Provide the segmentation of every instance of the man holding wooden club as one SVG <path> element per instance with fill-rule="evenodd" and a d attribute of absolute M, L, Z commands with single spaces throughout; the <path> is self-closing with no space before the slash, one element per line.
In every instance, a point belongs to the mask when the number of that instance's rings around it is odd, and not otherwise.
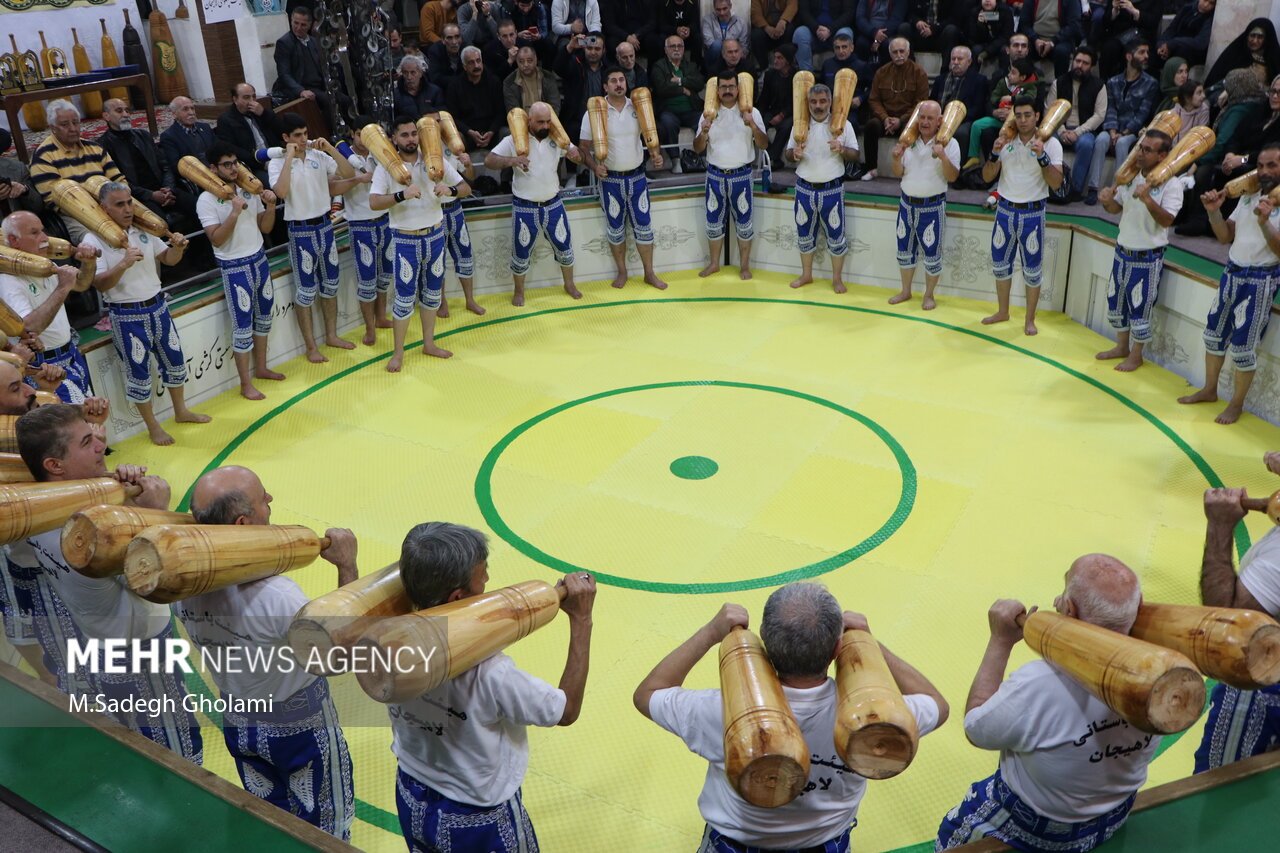
<path fill-rule="evenodd" d="M 965 731 L 969 741 L 980 748 L 1001 751 L 997 773 L 971 785 L 961 804 L 945 816 L 939 828 L 935 849 L 949 849 L 988 836 L 1023 850 L 1070 850 L 1085 853 L 1108 839 L 1125 821 L 1159 746 L 1160 736 L 1139 732 L 1060 669 L 1043 659 L 1027 663 L 1003 681 L 1010 653 L 1024 635 L 1020 620 L 1028 611 L 1017 601 L 999 600 L 988 611 L 991 637 L 966 702 Z M 1076 560 L 1066 574 L 1065 591 L 1054 601 L 1058 613 L 1123 634 L 1130 633 L 1142 598 L 1138 577 L 1115 557 L 1092 553 Z"/>
<path fill-rule="evenodd" d="M 813 761 L 803 794 L 773 809 L 749 804 L 731 785 L 725 774 L 724 718 L 721 690 L 692 690 L 681 687 L 693 666 L 735 628 L 748 626 L 747 610 L 729 603 L 707 624 L 661 661 L 636 689 L 633 699 L 638 710 L 662 727 L 681 738 L 690 750 L 708 761 L 707 775 L 697 804 L 707 824 L 700 853 L 740 853 L 744 850 L 795 851 L 804 850 L 847 851 L 850 834 L 867 781 L 847 766 L 836 748 L 834 736 L 837 702 L 836 682 L 826 675 L 847 629 L 867 630 L 866 618 L 860 614 L 843 611 L 825 586 L 796 582 L 775 590 L 766 603 L 759 633 Z M 881 646 L 885 660 L 922 736 L 940 726 L 948 717 L 948 705 L 936 688 L 919 672 Z"/>
<path fill-rule="evenodd" d="M 521 787 L 529 761 L 526 726 L 567 726 L 578 720 L 588 671 L 595 581 L 588 573 L 574 572 L 558 581 L 567 593 L 560 607 L 570 620 L 569 652 L 558 689 L 518 669 L 506 654 L 496 653 L 458 676 L 408 702 L 388 705 L 393 731 L 393 750 L 398 760 L 396 798 L 402 831 L 411 850 L 456 850 L 513 853 L 538 850 L 532 823 L 522 804 Z M 486 536 L 477 530 L 441 521 L 414 526 L 404 541 L 400 562 L 401 577 L 411 601 L 420 610 L 483 594 L 488 578 Z"/>
<path fill-rule="evenodd" d="M 287 646 L 287 632 L 296 613 L 310 601 L 295 580 L 282 574 L 187 598 L 174 606 L 194 644 L 215 653 L 204 658 L 216 661 L 218 650 L 236 649 L 240 660 L 272 661 L 263 667 L 230 666 L 213 673 L 229 709 L 223 715 L 223 737 L 247 791 L 342 839 L 349 840 L 355 810 L 350 755 L 325 678 L 309 674 L 300 662 L 290 666 L 272 653 Z M 190 510 L 198 524 L 237 525 L 270 525 L 272 498 L 254 471 L 230 465 L 205 474 L 195 483 Z M 325 532 L 331 543 L 320 555 L 338 568 L 337 586 L 347 585 L 358 577 L 355 536 L 347 529 L 331 529 Z M 261 716 L 232 711 L 232 700 L 267 700 L 273 711 Z M 238 707 L 259 707 L 250 702 Z"/>
<path fill-rule="evenodd" d="M 47 654 L 66 654 L 69 639 L 165 644 L 173 636 L 168 606 L 146 601 L 129 590 L 122 575 L 93 579 L 71 569 L 63 559 L 60 527 L 26 539 L 52 593 L 50 600 L 35 602 L 37 630 L 47 629 L 40 637 Z M 160 477 L 146 475 L 145 466 L 125 465 L 108 474 L 104 459 L 105 445 L 76 406 L 57 404 L 40 407 L 22 416 L 16 426 L 19 450 L 35 481 L 55 483 L 109 476 L 140 491 L 125 502 L 142 507 L 168 509 L 170 486 Z M 106 703 L 106 710 L 123 724 L 199 765 L 203 759 L 200 728 L 186 705 L 188 694 L 181 672 L 147 671 L 105 672 L 106 652 L 101 646 L 86 672 L 80 664 L 73 673 L 53 671 L 70 688 L 74 679 L 86 680 L 90 700 Z M 61 615 L 55 600 L 66 609 Z"/>

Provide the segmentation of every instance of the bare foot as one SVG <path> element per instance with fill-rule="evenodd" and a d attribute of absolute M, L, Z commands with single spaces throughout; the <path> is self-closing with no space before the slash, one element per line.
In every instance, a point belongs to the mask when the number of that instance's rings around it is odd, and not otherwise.
<path fill-rule="evenodd" d="M 624 273 L 620 273 L 610 282 L 612 288 L 621 289 L 625 287 L 627 280 L 627 275 Z"/>
<path fill-rule="evenodd" d="M 1034 336 L 1038 334 L 1038 330 L 1034 322 L 1030 321 L 1027 321 L 1024 326 L 1024 333 L 1028 336 Z"/>
<path fill-rule="evenodd" d="M 286 377 L 284 374 L 274 371 L 268 368 L 263 368 L 255 371 L 255 377 L 260 379 L 276 381 L 283 381 Z"/>
<path fill-rule="evenodd" d="M 446 301 L 442 299 L 441 304 L 437 310 L 437 318 L 442 319 L 447 319 L 450 315 L 449 309 Z"/>
<path fill-rule="evenodd" d="M 423 344 L 423 350 L 424 354 L 430 356 L 445 359 L 450 358 L 453 354 L 452 352 L 441 348 L 432 344 Z"/>
<path fill-rule="evenodd" d="M 794 289 L 797 289 L 813 282 L 812 276 L 802 275 L 791 281 L 789 286 Z"/>
<path fill-rule="evenodd" d="M 922 309 L 928 311 L 934 310 L 936 307 L 936 303 L 934 297 L 927 295 L 925 295 L 922 300 Z"/>
<path fill-rule="evenodd" d="M 319 350 L 315 348 L 307 349 L 306 356 L 309 362 L 316 363 L 324 363 L 328 361 L 328 358 L 322 354 Z"/>
<path fill-rule="evenodd" d="M 512 297 L 512 305 L 519 308 L 525 304 L 524 292 L 515 292 Z"/>
<path fill-rule="evenodd" d="M 257 389 L 251 384 L 241 385 L 241 394 L 246 399 L 255 401 L 265 399 L 265 395 Z"/>
<path fill-rule="evenodd" d="M 388 329 L 394 327 L 393 321 L 385 317 L 382 317 L 376 320 L 376 328 L 381 329 Z"/>
<path fill-rule="evenodd" d="M 1215 423 L 1227 425 L 1235 423 L 1240 417 L 1242 413 L 1242 407 L 1236 405 L 1233 403 L 1227 406 L 1215 419 Z"/>
<path fill-rule="evenodd" d="M 1203 388 L 1194 394 L 1177 398 L 1180 404 L 1194 404 L 1208 402 L 1215 402 L 1219 399 L 1215 390 Z"/>
<path fill-rule="evenodd" d="M 989 316 L 982 319 L 982 324 L 987 325 L 1009 321 L 1009 314 L 1006 312 L 997 312 L 997 313 Z"/>
<path fill-rule="evenodd" d="M 331 347 L 350 350 L 355 348 L 355 344 L 342 338 L 334 336 L 328 336 L 326 339 L 325 345 Z"/>
<path fill-rule="evenodd" d="M 477 315 L 483 315 L 486 311 L 486 309 L 482 307 L 477 303 L 473 301 L 468 301 L 466 306 L 469 311 Z"/>
<path fill-rule="evenodd" d="M 651 275 L 646 275 L 643 280 L 646 283 L 659 290 L 664 290 L 668 288 L 668 284 L 655 274 Z"/>
<path fill-rule="evenodd" d="M 212 420 L 211 416 L 193 411 L 185 408 L 181 413 L 175 413 L 175 421 L 181 423 L 207 423 Z"/>
<path fill-rule="evenodd" d="M 387 372 L 396 373 L 401 371 L 403 356 L 399 354 L 394 354 L 388 362 L 385 368 Z"/>
<path fill-rule="evenodd" d="M 740 271 L 739 276 L 741 280 L 750 280 L 753 278 L 753 274 L 750 268 L 741 268 Z"/>
<path fill-rule="evenodd" d="M 837 279 L 833 281 L 833 292 L 837 294 L 843 294 L 847 292 L 847 288 L 841 280 Z"/>
<path fill-rule="evenodd" d="M 153 428 L 149 428 L 149 436 L 151 441 L 158 446 L 169 446 L 174 444 L 174 439 L 158 425 Z"/>
<path fill-rule="evenodd" d="M 1114 369 L 1121 372 L 1131 372 L 1136 370 L 1143 364 L 1144 360 L 1140 354 L 1133 352 L 1119 364 Z"/>
<path fill-rule="evenodd" d="M 895 305 L 911 299 L 911 291 L 907 290 L 908 291 L 901 291 L 895 294 L 888 299 L 888 304 Z"/>
<path fill-rule="evenodd" d="M 719 272 L 721 268 L 719 264 L 710 264 L 698 273 L 699 277 L 708 277 Z"/>
<path fill-rule="evenodd" d="M 1103 360 L 1120 359 L 1130 355 L 1130 349 L 1117 345 L 1116 347 L 1097 353 L 1095 357 L 1098 360 Z"/>
<path fill-rule="evenodd" d="M 367 327 L 365 332 L 361 340 L 362 344 L 368 346 L 373 346 L 376 342 L 376 329 Z"/>
<path fill-rule="evenodd" d="M 564 285 L 564 291 L 574 299 L 581 299 L 583 295 L 574 284 L 570 283 Z"/>

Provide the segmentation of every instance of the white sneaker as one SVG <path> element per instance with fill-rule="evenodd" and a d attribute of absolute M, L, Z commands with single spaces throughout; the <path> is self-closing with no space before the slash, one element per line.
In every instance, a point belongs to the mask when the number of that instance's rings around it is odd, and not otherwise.
<path fill-rule="evenodd" d="M 863 174 L 860 178 L 861 181 L 870 181 L 875 179 L 879 176 L 877 170 L 873 169 Z"/>

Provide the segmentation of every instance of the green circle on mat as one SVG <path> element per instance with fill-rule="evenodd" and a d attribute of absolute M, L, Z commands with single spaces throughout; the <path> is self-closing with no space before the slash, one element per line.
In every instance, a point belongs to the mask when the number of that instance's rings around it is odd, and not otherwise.
<path fill-rule="evenodd" d="M 707 457 L 694 455 L 681 457 L 673 461 L 669 467 L 672 474 L 682 479 L 691 480 L 703 480 L 715 475 L 719 469 L 719 465 L 713 460 Z"/>
<path fill-rule="evenodd" d="M 911 512 L 917 488 L 916 472 L 904 448 L 881 426 L 866 416 L 831 401 L 792 389 L 742 382 L 708 380 L 658 383 L 608 390 L 570 401 L 542 412 L 511 430 L 489 451 L 481 465 L 475 483 L 475 496 L 485 520 L 496 534 L 531 559 L 564 573 L 591 571 L 599 581 L 621 587 L 654 592 L 699 594 L 728 592 L 775 586 L 824 574 L 847 564 L 878 547 L 898 530 Z M 887 520 L 868 537 L 845 550 L 814 563 L 788 569 L 762 577 L 711 583 L 674 583 L 650 581 L 620 576 L 577 565 L 547 553 L 515 532 L 501 515 L 493 500 L 492 477 L 501 455 L 518 438 L 536 425 L 571 408 L 618 395 L 662 389 L 714 386 L 786 395 L 820 405 L 857 421 L 874 433 L 892 452 L 901 473 L 901 488 L 898 502 Z M 676 476 L 687 476 L 677 471 L 677 463 L 688 462 L 690 470 L 697 466 L 703 477 L 711 476 L 719 468 L 713 460 L 694 456 L 676 460 L 670 467 Z M 713 467 L 708 474 L 704 466 L 708 463 Z"/>

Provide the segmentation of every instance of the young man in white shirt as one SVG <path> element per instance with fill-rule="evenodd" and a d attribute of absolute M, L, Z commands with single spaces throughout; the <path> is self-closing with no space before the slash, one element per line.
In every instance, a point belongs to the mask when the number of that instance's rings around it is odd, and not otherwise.
<path fill-rule="evenodd" d="M 832 263 L 832 280 L 834 292 L 840 294 L 847 292 L 841 276 L 848 246 L 845 231 L 845 214 L 843 187 L 846 163 L 856 161 L 860 155 L 857 138 L 850 122 L 846 120 L 842 128 L 831 128 L 832 92 L 826 84 L 815 84 L 807 93 L 809 116 L 808 136 L 805 145 L 797 144 L 794 127 L 784 153 L 785 159 L 796 164 L 797 177 L 794 210 L 799 250 L 801 254 L 802 274 L 789 285 L 798 288 L 813 281 L 812 270 L 819 231 L 823 232 Z"/>
<path fill-rule="evenodd" d="M 401 117 L 393 121 L 392 143 L 411 176 L 411 183 L 403 188 L 382 165 L 377 166 L 370 189 L 369 204 L 374 211 L 388 210 L 394 268 L 395 290 L 392 310 L 395 352 L 385 368 L 389 372 L 399 372 L 402 366 L 408 324 L 416 302 L 419 309 L 425 355 L 448 359 L 453 353 L 434 345 L 434 331 L 437 311 L 442 303 L 446 242 L 442 201 L 469 195 L 470 187 L 446 160 L 441 181 L 433 181 L 420 148 L 419 131 L 412 117 Z"/>
<path fill-rule="evenodd" d="M 864 615 L 842 611 L 836 599 L 820 584 L 794 583 L 781 587 L 768 597 L 759 634 L 813 759 L 805 792 L 790 802 L 772 809 L 755 806 L 742 799 L 729 782 L 725 770 L 722 697 L 719 689 L 691 690 L 681 686 L 696 663 L 737 627 L 747 628 L 749 619 L 745 608 L 726 603 L 711 621 L 663 659 L 637 688 L 632 701 L 641 713 L 683 740 L 690 750 L 709 763 L 698 805 L 707 825 L 699 853 L 740 853 L 745 850 L 792 851 L 848 851 L 849 835 L 868 781 L 846 766 L 835 745 L 836 683 L 826 674 L 838 651 L 845 629 L 869 630 Z M 917 723 L 920 736 L 930 733 L 947 719 L 948 704 L 924 676 L 881 645 L 885 660 Z"/>
<path fill-rule="evenodd" d="M 541 231 L 552 245 L 556 262 L 560 265 L 564 291 L 576 300 L 583 297 L 573 281 L 574 256 L 568 218 L 559 194 L 560 188 L 558 169 L 561 156 L 581 164 L 582 156 L 577 146 L 570 144 L 567 150 L 561 150 L 550 137 L 551 107 L 544 102 L 536 102 L 529 109 L 527 119 L 529 152 L 527 156 L 517 155 L 513 136 L 505 137 L 485 158 L 486 167 L 493 170 L 512 169 L 513 197 L 512 206 L 513 249 L 510 267 L 513 274 L 514 288 L 512 304 L 518 307 L 524 304 L 524 285 L 534 242 Z"/>
<path fill-rule="evenodd" d="M 201 651 L 229 708 L 223 713 L 222 735 L 247 791 L 343 840 L 348 840 L 355 812 L 350 755 L 326 679 L 310 673 L 291 655 L 277 653 L 288 647 L 288 633 L 295 615 L 310 601 L 294 579 L 278 575 L 183 599 L 172 607 Z M 270 525 L 272 497 L 254 472 L 240 466 L 228 466 L 203 474 L 192 489 L 191 512 L 199 524 Z M 324 534 L 332 543 L 319 555 L 336 566 L 338 587 L 357 579 L 357 542 L 349 529 L 329 529 Z M 265 713 L 238 709 L 267 706 Z"/>
<path fill-rule="evenodd" d="M 111 220 L 126 232 L 128 240 L 125 249 L 117 249 L 97 234 L 89 233 L 84 241 L 103 253 L 92 286 L 102 294 L 111 319 L 112 334 L 117 354 L 125 366 L 127 398 L 133 402 L 147 427 L 151 441 L 158 446 L 172 445 L 175 441 L 160 424 L 153 411 L 151 360 L 154 355 L 163 385 L 168 389 L 173 404 L 175 421 L 179 423 L 208 423 L 210 416 L 192 411 L 186 406 L 184 385 L 187 377 L 185 355 L 160 282 L 158 264 L 174 265 L 181 259 L 188 242 L 184 234 L 171 235 L 168 247 L 157 237 L 144 232 L 133 225 L 134 202 L 128 185 L 109 182 L 102 185 L 98 195 L 99 205 Z"/>
<path fill-rule="evenodd" d="M 721 71 L 717 84 L 719 106 L 714 118 L 703 117 L 693 143 L 694 152 L 706 151 L 707 173 L 705 188 L 706 228 L 709 250 L 709 263 L 698 275 L 703 278 L 717 273 L 721 267 L 721 255 L 728 217 L 732 215 L 738 241 L 741 280 L 751 279 L 750 258 L 753 235 L 751 169 L 757 149 L 769 146 L 762 115 L 754 108 L 747 114 L 738 108 L 738 86 L 736 74 Z"/>
<path fill-rule="evenodd" d="M 1224 190 L 1206 192 L 1201 197 L 1215 235 L 1220 242 L 1231 244 L 1228 259 L 1204 331 L 1206 376 L 1203 387 L 1195 394 L 1178 398 L 1178 403 L 1189 404 L 1217 401 L 1218 382 L 1228 350 L 1237 370 L 1231 402 L 1214 420 L 1221 424 L 1231 424 L 1239 419 L 1256 371 L 1256 347 L 1269 321 L 1270 309 L 1280 278 L 1280 210 L 1269 199 L 1269 193 L 1280 184 L 1280 143 L 1269 143 L 1259 152 L 1257 164 L 1260 191 L 1242 196 L 1229 219 L 1223 219 L 1221 208 L 1227 197 Z"/>
<path fill-rule="evenodd" d="M 272 324 L 274 293 L 269 264 L 264 251 L 263 235 L 271 231 L 275 223 L 277 200 L 272 190 L 264 189 L 258 196 L 235 185 L 239 162 L 232 146 L 220 140 L 209 146 L 206 156 L 213 172 L 236 190 L 229 202 L 207 191 L 201 192 L 196 205 L 197 216 L 213 248 L 214 255 L 223 276 L 225 304 L 232 319 L 232 349 L 242 396 L 252 401 L 266 398 L 253 383 L 254 378 L 277 381 L 286 377 L 268 367 L 268 337 Z"/>
<path fill-rule="evenodd" d="M 531 822 L 521 802 L 521 787 L 529 762 L 527 726 L 569 726 L 577 720 L 581 710 L 588 671 L 595 583 L 589 574 L 574 572 L 557 583 L 567 591 L 560 608 L 570 620 L 568 655 L 558 689 L 520 670 L 506 654 L 495 653 L 472 668 L 411 701 L 387 706 L 393 733 L 392 751 L 397 758 L 396 800 L 402 831 L 411 850 L 445 850 L 523 853 L 539 849 Z M 488 547 L 482 532 L 441 521 L 416 525 L 404 539 L 399 566 L 404 587 L 415 607 L 422 609 L 483 594 L 488 580 Z"/>
<path fill-rule="evenodd" d="M 667 283 L 657 276 L 653 267 L 653 233 L 651 225 L 650 202 L 644 163 L 645 153 L 641 140 L 639 119 L 631 99 L 626 96 L 627 86 L 625 74 L 619 67 L 605 68 L 603 86 L 608 107 L 606 126 L 607 156 L 602 162 L 595 157 L 596 146 L 588 112 L 583 114 L 579 137 L 585 165 L 595 172 L 601 183 L 601 202 L 606 222 L 605 234 L 618 272 L 611 284 L 614 288 L 623 289 L 627 280 L 625 229 L 629 221 L 644 273 L 644 281 L 659 290 L 667 289 Z M 663 168 L 662 154 L 656 154 L 654 168 Z"/>
<path fill-rule="evenodd" d="M 953 138 L 943 145 L 936 139 L 941 126 L 942 108 L 938 102 L 929 100 L 920 103 L 917 122 L 918 136 L 909 147 L 899 141 L 893 149 L 891 167 L 894 175 L 901 178 L 901 191 L 897 221 L 897 252 L 902 290 L 888 299 L 890 304 L 897 304 L 910 299 L 917 258 L 923 254 L 925 272 L 925 290 L 922 301 L 923 311 L 936 308 L 934 293 L 942 272 L 946 215 L 947 185 L 959 176 L 960 150 L 958 142 Z"/>
<path fill-rule="evenodd" d="M 391 288 L 394 259 L 386 211 L 374 211 L 369 204 L 370 186 L 377 164 L 357 133 L 353 134 L 351 144 L 339 143 L 337 150 L 345 157 L 356 173 L 356 181 L 344 194 L 344 208 L 357 275 L 357 297 L 365 327 L 362 343 L 367 346 L 374 345 L 378 328 L 392 328 L 393 324 L 387 317 L 387 295 Z M 358 130 L 373 122 L 370 116 L 358 116 L 352 126 Z"/>
<path fill-rule="evenodd" d="M 1152 189 L 1147 176 L 1165 159 L 1172 147 L 1172 138 L 1160 130 L 1149 130 L 1138 145 L 1139 174 L 1120 188 L 1106 187 L 1099 191 L 1099 200 L 1107 212 L 1121 215 L 1108 295 L 1108 320 L 1117 332 L 1117 346 L 1097 354 L 1098 360 L 1123 359 L 1114 369 L 1125 373 L 1135 370 L 1143 364 L 1143 349 L 1153 335 L 1151 321 L 1163 270 L 1163 259 L 1168 240 L 1168 230 L 1183 205 L 1183 183 L 1175 177 Z"/>
<path fill-rule="evenodd" d="M 1028 612 L 1018 601 L 998 600 L 988 611 L 991 637 L 966 701 L 965 732 L 969 741 L 979 748 L 1000 751 L 999 767 L 994 775 L 972 785 L 960 804 L 943 818 L 934 847 L 939 851 L 991 836 L 1021 850 L 1040 851 L 1070 850 L 1085 853 L 1108 839 L 1123 824 L 1147 775 L 1147 766 L 1157 753 L 1161 737 L 1139 732 L 1054 664 L 1038 659 L 1021 666 L 1005 681 L 1004 674 L 1012 649 L 1024 636 L 1018 620 Z M 1064 615 L 1123 634 L 1130 632 L 1142 597 L 1137 575 L 1114 557 L 1092 553 L 1075 560 L 1066 574 L 1065 591 L 1055 599 L 1055 608 Z"/>
<path fill-rule="evenodd" d="M 990 159 L 983 167 L 983 180 L 990 182 L 999 175 L 998 191 L 999 197 L 993 229 L 991 253 L 998 300 L 998 311 L 982 320 L 985 325 L 1008 321 L 1014 256 L 1020 254 L 1026 294 L 1025 335 L 1036 335 L 1035 315 L 1040 293 L 1042 269 L 1045 203 L 1051 189 L 1059 188 L 1063 180 L 1061 143 L 1054 137 L 1042 143 L 1035 134 L 1040 118 L 1034 99 L 1023 96 L 1016 99 L 1013 106 L 1016 125 L 1014 137 L 998 136 Z"/>
<path fill-rule="evenodd" d="M 340 283 L 337 250 L 330 213 L 331 196 L 342 194 L 358 181 L 349 162 L 324 138 L 308 142 L 306 121 L 296 114 L 287 113 L 279 117 L 285 157 L 270 159 L 268 167 L 269 182 L 275 195 L 286 203 L 285 211 L 295 286 L 295 312 L 306 350 L 306 357 L 312 364 L 329 361 L 318 349 L 314 337 L 311 308 L 318 294 L 325 330 L 325 346 L 353 350 L 354 344 L 338 336 L 336 298 Z"/>

